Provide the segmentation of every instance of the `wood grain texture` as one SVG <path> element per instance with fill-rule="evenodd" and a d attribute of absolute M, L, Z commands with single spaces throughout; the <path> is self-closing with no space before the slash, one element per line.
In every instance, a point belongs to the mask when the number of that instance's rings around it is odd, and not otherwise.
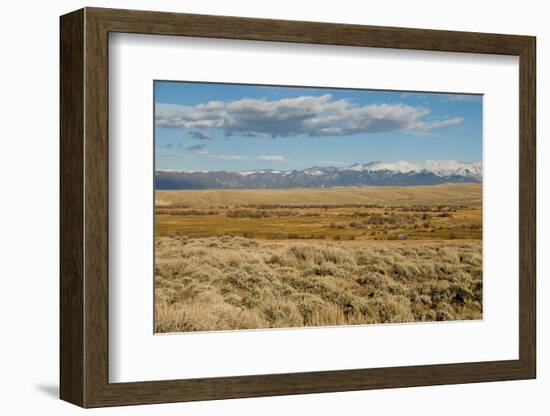
<path fill-rule="evenodd" d="M 84 121 L 83 106 L 84 80 L 83 76 L 84 60 L 84 11 L 78 11 L 61 19 L 60 26 L 61 33 L 60 40 L 60 168 L 60 397 L 65 400 L 82 406 L 84 404 L 83 379 L 85 372 L 83 357 L 84 339 L 84 318 L 83 257 L 84 249 L 83 208 L 84 186 L 83 182 L 84 160 L 83 155 Z"/>
<path fill-rule="evenodd" d="M 329 392 L 367 389 L 524 379 L 536 377 L 535 290 L 535 41 L 534 37 L 290 21 L 89 8 L 61 17 L 61 398 L 83 407 L 89 407 Z M 520 56 L 520 268 L 519 273 L 520 295 L 519 360 L 352 370 L 126 383 L 108 383 L 108 56 L 108 32 L 116 32 L 286 42 L 513 55 Z"/>
<path fill-rule="evenodd" d="M 85 47 L 84 56 L 86 64 L 84 69 L 85 89 L 84 98 L 85 102 L 84 153 L 85 166 L 84 177 L 85 192 L 84 199 L 84 227 L 85 233 L 84 278 L 85 302 L 84 306 L 85 316 L 84 329 L 86 336 L 84 354 L 86 368 L 84 389 L 86 406 L 95 401 L 108 379 L 108 204 L 108 33 L 100 28 L 100 22 L 85 11 Z"/>
<path fill-rule="evenodd" d="M 232 39 L 356 46 L 460 52 L 518 55 L 529 42 L 530 37 L 495 34 L 402 28 L 343 24 L 330 24 L 326 23 L 203 15 L 93 8 L 86 8 L 87 13 L 102 24 L 105 30 L 116 32 Z"/>
<path fill-rule="evenodd" d="M 520 102 L 519 106 L 520 122 L 520 141 L 519 145 L 520 161 L 520 179 L 519 183 L 520 205 L 519 226 L 520 244 L 519 269 L 520 315 L 519 319 L 520 359 L 528 369 L 532 378 L 536 378 L 536 42 L 533 37 L 528 45 L 523 49 L 520 55 Z"/>

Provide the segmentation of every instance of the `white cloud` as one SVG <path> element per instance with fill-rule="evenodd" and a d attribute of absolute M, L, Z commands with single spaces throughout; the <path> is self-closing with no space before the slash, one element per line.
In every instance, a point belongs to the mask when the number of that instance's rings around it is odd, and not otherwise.
<path fill-rule="evenodd" d="M 197 129 L 212 128 L 223 130 L 227 137 L 236 134 L 254 137 L 284 137 L 300 135 L 319 136 L 344 136 L 362 133 L 371 133 L 397 131 L 424 132 L 433 129 L 462 123 L 463 119 L 459 117 L 428 121 L 424 120 L 431 112 L 425 107 L 402 104 L 372 104 L 360 106 L 347 99 L 334 100 L 330 93 L 320 96 L 305 96 L 275 100 L 245 98 L 240 100 L 228 102 L 214 101 L 194 106 L 186 106 L 166 104 L 156 104 L 156 125 L 162 127 L 194 129 L 189 134 L 196 139 L 208 139 L 213 137 L 206 133 L 204 138 Z"/>
<path fill-rule="evenodd" d="M 420 121 L 416 124 L 412 126 L 411 131 L 420 132 L 430 130 L 436 128 L 455 125 L 462 123 L 463 119 L 462 117 L 455 117 L 453 118 L 448 118 L 444 119 L 425 122 Z"/>
<path fill-rule="evenodd" d="M 288 162 L 288 159 L 280 155 L 270 155 L 248 156 L 236 154 L 218 154 L 209 152 L 209 151 L 204 144 L 198 144 L 186 147 L 185 147 L 180 150 L 172 150 L 173 146 L 170 147 L 170 151 L 166 152 L 159 152 L 164 156 L 168 155 L 173 156 L 188 156 L 193 155 L 200 156 L 211 159 L 226 160 L 259 160 L 273 162 Z"/>
<path fill-rule="evenodd" d="M 287 162 L 288 160 L 282 156 L 278 155 L 261 155 L 257 157 L 257 159 L 265 161 L 280 162 Z"/>
<path fill-rule="evenodd" d="M 235 155 L 215 154 L 210 154 L 207 156 L 214 159 L 233 160 L 245 160 L 250 159 L 249 157 L 240 155 Z"/>

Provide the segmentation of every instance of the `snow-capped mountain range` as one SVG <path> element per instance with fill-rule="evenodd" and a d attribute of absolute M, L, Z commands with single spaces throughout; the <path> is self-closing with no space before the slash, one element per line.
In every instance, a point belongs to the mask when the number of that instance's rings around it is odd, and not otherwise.
<path fill-rule="evenodd" d="M 156 189 L 275 189 L 304 187 L 309 188 L 321 188 L 339 186 L 400 186 L 431 185 L 443 183 L 455 183 L 482 182 L 482 161 L 462 162 L 454 160 L 429 160 L 422 162 L 410 162 L 406 161 L 390 162 L 372 162 L 364 164 L 359 163 L 344 167 L 314 167 L 302 170 L 290 170 L 286 171 L 269 169 L 238 172 L 214 171 L 157 170 L 155 176 L 155 183 Z"/>
<path fill-rule="evenodd" d="M 466 163 L 453 160 L 429 160 L 422 162 L 410 162 L 406 161 L 390 162 L 373 162 L 366 164 L 355 164 L 345 169 L 363 171 L 386 171 L 398 173 L 412 173 L 429 172 L 441 177 L 454 175 L 465 176 L 477 176 L 481 181 L 482 166 L 481 161 L 467 162 Z"/>

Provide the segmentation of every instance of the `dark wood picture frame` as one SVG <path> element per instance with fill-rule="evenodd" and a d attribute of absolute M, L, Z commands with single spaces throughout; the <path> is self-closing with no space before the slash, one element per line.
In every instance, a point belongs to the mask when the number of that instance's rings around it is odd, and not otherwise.
<path fill-rule="evenodd" d="M 62 399 L 83 407 L 93 407 L 328 392 L 536 378 L 536 294 L 535 257 L 536 247 L 535 106 L 536 42 L 534 37 L 524 36 L 398 28 L 153 12 L 90 8 L 86 8 L 62 16 L 60 21 L 61 111 L 60 234 L 60 395 Z M 108 34 L 114 32 L 337 45 L 510 55 L 518 56 L 520 69 L 519 136 L 520 173 L 519 200 L 519 359 L 515 360 L 281 374 L 123 383 L 109 383 L 108 375 Z"/>

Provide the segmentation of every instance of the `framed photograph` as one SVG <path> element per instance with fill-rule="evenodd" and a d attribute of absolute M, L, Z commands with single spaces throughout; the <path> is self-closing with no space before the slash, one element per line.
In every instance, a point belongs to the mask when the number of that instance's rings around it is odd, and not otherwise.
<path fill-rule="evenodd" d="M 535 285 L 535 112 L 535 37 L 91 8 L 84 8 L 61 17 L 61 213 L 60 398 L 83 407 L 93 407 L 527 379 L 536 378 Z"/>

